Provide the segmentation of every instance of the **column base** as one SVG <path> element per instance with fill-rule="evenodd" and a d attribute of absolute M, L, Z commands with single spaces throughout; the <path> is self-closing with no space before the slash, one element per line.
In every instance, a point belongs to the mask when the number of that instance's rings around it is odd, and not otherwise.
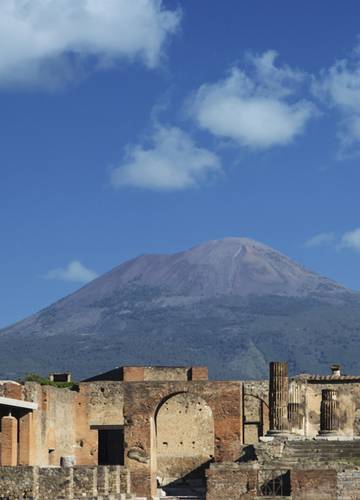
<path fill-rule="evenodd" d="M 331 436 L 338 435 L 338 431 L 334 430 L 320 430 L 318 433 L 319 436 Z"/>
<path fill-rule="evenodd" d="M 288 430 L 270 430 L 265 434 L 268 436 L 274 436 L 272 437 L 281 436 L 285 436 L 293 434 Z"/>
<path fill-rule="evenodd" d="M 270 430 L 266 433 L 267 434 L 259 439 L 265 442 L 271 441 L 275 439 L 282 439 L 284 440 L 293 438 L 294 435 L 289 431 L 283 430 Z"/>
<path fill-rule="evenodd" d="M 339 431 L 324 430 L 323 431 L 319 431 L 317 437 L 316 435 L 315 439 L 320 440 L 339 440 L 342 438 L 341 437 L 338 432 Z"/>

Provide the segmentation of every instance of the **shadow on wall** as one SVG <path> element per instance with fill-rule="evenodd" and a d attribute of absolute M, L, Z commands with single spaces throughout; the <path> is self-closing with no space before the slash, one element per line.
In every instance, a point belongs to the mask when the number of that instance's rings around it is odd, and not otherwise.
<path fill-rule="evenodd" d="M 206 480 L 205 471 L 209 468 L 210 464 L 214 462 L 214 459 L 211 459 L 195 469 L 181 478 L 174 481 L 161 488 L 167 495 L 171 495 L 176 496 L 176 495 L 187 496 L 196 496 L 201 498 L 205 498 L 206 488 Z"/>

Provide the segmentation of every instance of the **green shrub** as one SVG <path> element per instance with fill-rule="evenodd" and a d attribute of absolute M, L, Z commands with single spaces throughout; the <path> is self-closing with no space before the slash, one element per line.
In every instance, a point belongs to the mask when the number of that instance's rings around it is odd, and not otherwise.
<path fill-rule="evenodd" d="M 35 382 L 41 385 L 46 385 L 61 388 L 77 389 L 78 385 L 77 383 L 72 381 L 68 382 L 57 382 L 51 381 L 47 378 L 37 374 L 33 373 L 30 373 L 26 375 L 25 382 Z"/>

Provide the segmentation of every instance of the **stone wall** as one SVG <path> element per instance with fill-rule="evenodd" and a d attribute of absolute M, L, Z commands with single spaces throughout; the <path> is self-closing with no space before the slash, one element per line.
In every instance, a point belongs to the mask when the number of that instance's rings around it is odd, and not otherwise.
<path fill-rule="evenodd" d="M 256 466 L 248 465 L 241 465 L 230 463 L 212 465 L 206 472 L 207 480 L 207 487 L 206 500 L 244 500 L 256 497 L 257 493 L 257 485 L 258 469 Z"/>
<path fill-rule="evenodd" d="M 336 492 L 337 488 L 337 474 L 336 470 L 315 468 L 317 469 L 309 469 L 305 470 L 299 469 L 291 471 L 291 492 L 293 500 L 336 500 L 337 496 Z"/>
<path fill-rule="evenodd" d="M 16 399 L 23 399 L 24 393 L 23 395 L 24 386 L 16 382 L 12 381 L 0 381 L 0 396 L 5 397 Z"/>
<path fill-rule="evenodd" d="M 201 398 L 188 393 L 180 393 L 166 400 L 159 410 L 156 417 L 157 451 L 157 476 L 161 487 L 186 475 L 202 466 L 213 459 L 215 442 L 214 437 L 214 421 L 212 411 L 208 404 Z"/>
<path fill-rule="evenodd" d="M 116 466 L 88 467 L 82 466 L 64 468 L 56 467 L 0 467 L 0 498 L 5 498 L 11 500 L 16 500 L 24 498 L 30 498 L 37 500 L 75 499 L 85 497 L 106 497 L 112 495 L 116 498 L 120 498 L 120 495 L 130 493 L 130 480 L 129 473 L 124 467 Z"/>
<path fill-rule="evenodd" d="M 150 497 L 156 493 L 157 455 L 155 426 L 157 412 L 168 398 L 177 394 L 187 393 L 204 400 L 211 409 L 214 421 L 214 459 L 218 461 L 238 459 L 241 451 L 242 435 L 242 384 L 237 382 L 222 382 L 192 381 L 190 382 L 139 382 L 124 385 L 125 453 L 125 464 L 130 468 L 133 487 L 137 494 Z M 180 430 L 184 434 L 189 430 L 185 428 Z"/>
<path fill-rule="evenodd" d="M 264 469 L 256 464 L 240 464 L 224 463 L 211 465 L 207 472 L 207 487 L 206 500 L 247 500 L 251 498 L 263 498 L 262 496 L 258 496 L 264 484 L 264 478 L 276 478 L 279 472 L 284 473 L 283 498 L 290 497 L 294 500 L 359 500 L 359 495 L 360 473 L 355 471 L 344 473 L 339 473 L 335 470 L 318 468 L 298 469 L 278 471 L 270 468 Z"/>
<path fill-rule="evenodd" d="M 263 381 L 245 381 L 243 384 L 243 412 L 244 444 L 253 444 L 258 442 L 260 436 L 265 435 L 269 429 L 269 408 L 268 404 L 269 392 L 269 382 L 265 380 Z"/>
<path fill-rule="evenodd" d="M 178 367 L 174 366 L 126 366 L 122 367 L 118 367 L 114 369 L 97 375 L 86 380 L 85 382 L 104 381 L 122 381 L 126 382 L 145 381 L 175 381 L 198 380 L 208 380 L 208 368 L 204 366 L 182 366 Z"/>
<path fill-rule="evenodd" d="M 75 433 L 75 410 L 77 393 L 68 389 L 60 389 L 50 386 L 42 386 L 33 382 L 27 382 L 24 387 L 24 394 L 26 400 L 32 401 L 38 404 L 38 410 L 33 412 L 33 420 L 32 424 L 33 434 L 32 445 L 33 443 L 32 460 L 32 465 L 38 465 L 42 466 L 51 465 L 60 465 L 60 458 L 63 456 L 74 455 Z"/>
<path fill-rule="evenodd" d="M 337 398 L 339 402 L 340 424 L 339 434 L 345 436 L 360 436 L 360 383 L 355 381 L 353 382 L 344 378 L 343 380 L 334 378 L 332 381 L 329 377 L 323 377 L 324 381 L 319 377 L 319 381 L 309 380 L 305 377 L 295 377 L 294 381 L 298 386 L 300 398 L 300 408 L 304 415 L 303 434 L 308 438 L 314 437 L 318 434 L 320 427 L 320 413 L 321 393 L 322 389 L 335 389 L 337 392 Z"/>
<path fill-rule="evenodd" d="M 358 500 L 360 492 L 360 470 L 345 470 L 337 473 L 337 500 Z"/>
<path fill-rule="evenodd" d="M 74 422 L 75 428 L 75 455 L 77 464 L 92 464 L 96 465 L 98 461 L 98 429 L 102 426 L 120 426 L 124 424 L 124 383 L 116 381 L 97 381 L 93 382 L 81 383 L 76 399 L 76 421 Z"/>

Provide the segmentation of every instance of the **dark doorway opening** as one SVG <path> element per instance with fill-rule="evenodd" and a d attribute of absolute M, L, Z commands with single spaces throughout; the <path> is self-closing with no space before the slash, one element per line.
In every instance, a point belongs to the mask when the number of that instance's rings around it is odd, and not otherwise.
<path fill-rule="evenodd" d="M 98 429 L 98 465 L 124 465 L 124 434 L 123 429 Z"/>

